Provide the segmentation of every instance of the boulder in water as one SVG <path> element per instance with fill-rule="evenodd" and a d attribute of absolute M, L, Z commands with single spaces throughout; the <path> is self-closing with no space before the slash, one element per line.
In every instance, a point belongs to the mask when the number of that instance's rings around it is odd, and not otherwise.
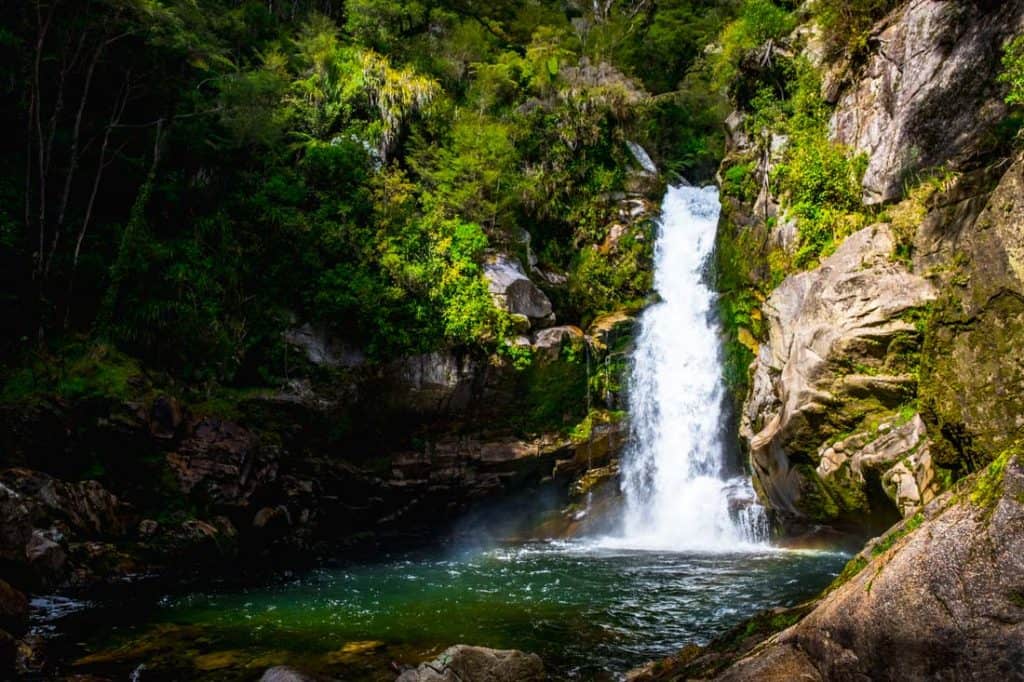
<path fill-rule="evenodd" d="M 276 666 L 266 670 L 260 679 L 260 682 L 313 682 L 313 678 L 293 668 L 286 666 Z"/>
<path fill-rule="evenodd" d="M 397 678 L 396 682 L 532 682 L 544 679 L 544 666 L 539 656 L 515 650 L 501 650 L 463 645 L 456 645 L 447 649 L 433 661 L 424 663 L 413 669 L 405 671 Z"/>

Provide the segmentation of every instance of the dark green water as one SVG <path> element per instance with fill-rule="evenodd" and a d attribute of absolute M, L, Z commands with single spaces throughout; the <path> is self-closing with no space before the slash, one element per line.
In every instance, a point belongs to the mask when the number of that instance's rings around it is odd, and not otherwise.
<path fill-rule="evenodd" d="M 313 572 L 260 589 L 197 593 L 163 598 L 143 610 L 128 603 L 82 613 L 93 628 L 80 633 L 72 671 L 128 673 L 143 664 L 138 680 L 202 679 L 253 680 L 269 665 L 287 663 L 343 679 L 394 679 L 390 662 L 415 663 L 456 642 L 538 652 L 556 677 L 566 679 L 610 679 L 643 662 L 675 652 L 685 643 L 706 641 L 761 609 L 800 602 L 821 590 L 843 566 L 846 557 L 837 553 L 780 551 L 698 555 L 599 549 L 576 543 L 528 544 L 458 557 L 416 556 Z"/>

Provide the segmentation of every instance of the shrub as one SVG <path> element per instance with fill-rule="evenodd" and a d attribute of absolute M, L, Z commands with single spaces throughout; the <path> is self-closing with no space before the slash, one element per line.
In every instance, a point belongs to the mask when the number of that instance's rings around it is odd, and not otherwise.
<path fill-rule="evenodd" d="M 827 51 L 833 57 L 845 52 L 851 56 L 856 57 L 863 53 L 867 46 L 867 40 L 874 24 L 896 5 L 895 0 L 817 0 L 812 6 L 812 11 L 823 32 Z"/>
<path fill-rule="evenodd" d="M 723 194 L 734 197 L 747 202 L 754 200 L 757 194 L 757 185 L 754 174 L 754 163 L 739 163 L 728 168 L 722 173 L 722 189 Z"/>
<path fill-rule="evenodd" d="M 1008 85 L 1009 89 L 1005 99 L 1008 104 L 1015 105 L 1024 105 L 1024 34 L 1012 40 L 1005 46 L 1002 61 L 1003 71 L 998 78 L 999 82 Z"/>
<path fill-rule="evenodd" d="M 741 62 L 753 50 L 757 49 L 770 40 L 777 40 L 789 34 L 797 25 L 797 20 L 792 14 L 770 0 L 744 0 L 737 18 L 724 29 L 721 39 L 721 51 L 714 66 L 714 83 L 721 88 L 730 88 L 738 78 Z"/>
<path fill-rule="evenodd" d="M 852 155 L 849 150 L 829 140 L 827 124 L 828 111 L 820 97 L 820 83 L 814 70 L 808 64 L 800 64 L 797 83 L 791 103 L 792 114 L 786 124 L 789 141 L 784 160 L 773 171 L 776 192 L 785 200 L 788 214 L 797 220 L 800 243 L 793 263 L 798 267 L 810 267 L 818 258 L 829 253 L 837 241 L 868 223 L 861 204 L 862 191 L 861 184 L 867 163 L 866 155 Z"/>

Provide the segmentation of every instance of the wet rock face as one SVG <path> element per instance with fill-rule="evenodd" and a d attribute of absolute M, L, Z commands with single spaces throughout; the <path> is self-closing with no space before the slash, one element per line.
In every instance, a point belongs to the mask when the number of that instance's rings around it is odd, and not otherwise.
<path fill-rule="evenodd" d="M 752 386 L 743 410 L 741 434 L 749 443 L 755 483 L 785 524 L 829 522 L 865 509 L 842 498 L 867 498 L 862 481 L 846 481 L 837 489 L 824 485 L 822 478 L 842 468 L 824 461 L 823 441 L 857 427 L 868 417 L 894 410 L 914 397 L 916 387 L 913 360 L 921 335 L 905 314 L 927 304 L 936 297 L 932 284 L 892 260 L 892 234 L 886 225 L 876 225 L 852 235 L 815 270 L 790 276 L 772 294 L 763 308 L 770 333 L 754 364 Z"/>
<path fill-rule="evenodd" d="M 543 663 L 537 655 L 514 650 L 500 650 L 462 645 L 457 645 L 447 649 L 433 661 L 422 664 L 415 669 L 404 671 L 395 682 L 538 682 L 545 679 Z"/>
<path fill-rule="evenodd" d="M 786 679 L 792 670 L 803 670 L 811 680 L 932 680 L 936 679 L 1017 680 L 1024 669 L 1024 461 L 1018 456 L 979 476 L 973 489 L 945 496 L 925 509 L 923 525 L 906 536 L 866 552 L 869 563 L 849 581 L 829 594 L 808 616 L 726 671 L 718 680 Z"/>
<path fill-rule="evenodd" d="M 891 15 L 872 39 L 873 51 L 863 71 L 855 76 L 855 84 L 840 95 L 830 124 L 834 139 L 868 154 L 869 161 L 864 180 L 864 200 L 871 204 L 897 199 L 902 193 L 904 180 L 915 171 L 945 164 L 961 165 L 985 150 L 985 137 L 1006 113 L 1001 87 L 993 79 L 1000 70 L 1001 49 L 1005 41 L 1024 28 L 1024 2 L 1017 0 L 997 3 L 948 0 L 912 0 Z"/>

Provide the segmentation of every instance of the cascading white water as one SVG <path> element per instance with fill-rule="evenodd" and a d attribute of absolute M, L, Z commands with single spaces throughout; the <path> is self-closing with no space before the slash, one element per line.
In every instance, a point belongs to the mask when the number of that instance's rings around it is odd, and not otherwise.
<path fill-rule="evenodd" d="M 632 440 L 623 465 L 623 485 L 627 503 L 622 537 L 616 544 L 639 548 L 708 551 L 730 551 L 761 542 L 766 534 L 764 513 L 756 503 L 749 481 L 744 478 L 725 479 L 725 449 L 722 439 L 723 386 L 719 334 L 713 311 L 715 296 L 706 283 L 705 267 L 714 245 L 720 206 L 716 188 L 670 187 L 665 197 L 655 251 L 655 286 L 662 300 L 644 311 L 634 356 L 629 398 Z"/>

